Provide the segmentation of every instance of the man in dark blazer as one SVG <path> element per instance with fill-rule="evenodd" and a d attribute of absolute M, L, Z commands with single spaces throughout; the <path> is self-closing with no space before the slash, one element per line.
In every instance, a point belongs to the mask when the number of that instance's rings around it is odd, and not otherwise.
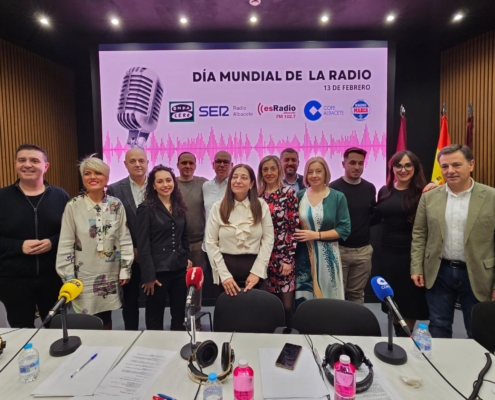
<path fill-rule="evenodd" d="M 139 326 L 139 305 L 138 301 L 140 292 L 141 274 L 137 251 L 137 207 L 143 201 L 147 180 L 148 161 L 145 151 L 139 148 L 132 148 L 126 152 L 124 164 L 129 174 L 129 176 L 109 186 L 107 194 L 116 197 L 121 200 L 125 208 L 128 225 L 134 246 L 134 261 L 132 268 L 131 280 L 128 284 L 123 286 L 123 317 L 126 330 L 138 330 Z"/>

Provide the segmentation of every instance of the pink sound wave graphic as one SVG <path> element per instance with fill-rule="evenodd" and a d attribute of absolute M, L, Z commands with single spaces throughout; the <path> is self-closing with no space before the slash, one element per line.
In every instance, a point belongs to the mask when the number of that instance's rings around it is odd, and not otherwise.
<path fill-rule="evenodd" d="M 181 153 L 186 151 L 195 154 L 198 164 L 202 164 L 207 154 L 211 161 L 218 150 L 226 150 L 231 154 L 234 164 L 246 160 L 254 150 L 257 154 L 259 160 L 266 155 L 279 153 L 285 148 L 290 147 L 295 149 L 300 155 L 300 159 L 304 160 L 314 155 L 333 158 L 336 153 L 342 155 L 348 147 L 359 147 L 365 149 L 368 153 L 367 162 L 373 154 L 375 162 L 379 157 L 384 161 L 386 157 L 386 133 L 379 134 L 375 131 L 372 138 L 367 125 L 365 125 L 362 140 L 358 138 L 357 131 L 353 130 L 349 136 L 341 136 L 337 139 L 334 134 L 325 134 L 322 130 L 320 135 L 311 137 L 307 125 L 305 125 L 305 131 L 301 141 L 297 135 L 293 135 L 292 139 L 287 138 L 279 140 L 274 140 L 271 134 L 266 141 L 261 128 L 256 143 L 253 144 L 248 135 L 241 132 L 230 135 L 225 139 L 222 133 L 218 139 L 213 127 L 210 131 L 206 141 L 202 133 L 198 133 L 196 138 L 182 140 L 177 137 L 174 142 L 169 133 L 165 141 L 162 137 L 159 142 L 153 132 L 149 135 L 148 146 L 144 147 L 150 158 L 150 163 L 153 167 L 159 159 L 171 161 L 174 156 L 176 157 Z M 110 163 L 115 155 L 119 161 L 129 148 L 127 144 L 123 145 L 118 137 L 115 145 L 111 141 L 110 135 L 108 131 L 103 144 L 103 152 L 106 160 Z"/>

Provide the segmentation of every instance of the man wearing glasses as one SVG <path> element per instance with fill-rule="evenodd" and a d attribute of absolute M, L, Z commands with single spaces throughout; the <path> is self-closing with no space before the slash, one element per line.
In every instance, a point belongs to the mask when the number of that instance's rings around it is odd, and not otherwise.
<path fill-rule="evenodd" d="M 233 166 L 231 159 L 231 155 L 226 151 L 223 150 L 216 153 L 212 164 L 215 175 L 214 179 L 208 181 L 203 184 L 203 191 L 205 215 L 207 223 L 210 212 L 214 203 L 223 199 L 227 187 L 228 179 L 227 179 Z M 205 276 L 205 281 L 209 286 L 213 281 L 211 270 L 211 265 L 207 256 L 206 253 L 205 241 L 203 241 L 202 249 L 206 261 Z"/>

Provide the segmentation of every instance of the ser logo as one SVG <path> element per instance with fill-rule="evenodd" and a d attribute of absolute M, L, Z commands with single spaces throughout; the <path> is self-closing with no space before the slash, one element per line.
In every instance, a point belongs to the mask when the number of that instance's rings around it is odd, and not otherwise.
<path fill-rule="evenodd" d="M 185 101 L 183 102 L 169 102 L 169 122 L 194 122 L 194 102 L 190 101 Z"/>
<path fill-rule="evenodd" d="M 229 115 L 229 107 L 227 106 L 200 106 L 199 109 L 199 117 L 228 117 Z"/>

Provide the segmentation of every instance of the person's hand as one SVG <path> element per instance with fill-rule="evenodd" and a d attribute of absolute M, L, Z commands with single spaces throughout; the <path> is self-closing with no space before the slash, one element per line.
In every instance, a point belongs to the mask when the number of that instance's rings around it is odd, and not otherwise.
<path fill-rule="evenodd" d="M 119 282 L 121 286 L 122 286 L 128 283 L 129 281 L 129 279 L 120 279 Z"/>
<path fill-rule="evenodd" d="M 191 260 L 188 260 L 186 268 L 186 270 L 190 270 L 188 269 L 192 268 L 193 265 Z"/>
<path fill-rule="evenodd" d="M 317 240 L 319 239 L 319 233 L 311 230 L 302 230 L 296 229 L 294 235 L 297 241 L 302 242 Z"/>
<path fill-rule="evenodd" d="M 293 267 L 291 264 L 283 263 L 283 261 L 280 265 L 279 272 L 281 276 L 286 276 L 290 274 L 293 269 Z"/>
<path fill-rule="evenodd" d="M 229 278 L 222 282 L 222 285 L 227 295 L 232 296 L 236 296 L 238 292 L 242 291 L 241 290 L 233 278 Z"/>
<path fill-rule="evenodd" d="M 436 188 L 436 187 L 441 186 L 435 183 L 431 182 L 427 184 L 424 188 L 422 192 L 423 193 L 424 193 Z"/>
<path fill-rule="evenodd" d="M 413 274 L 412 273 L 411 278 L 416 286 L 420 287 L 424 287 L 424 276 L 421 274 Z"/>
<path fill-rule="evenodd" d="M 495 301 L 495 290 L 493 290 L 491 300 L 494 301 Z"/>
<path fill-rule="evenodd" d="M 252 273 L 251 272 L 246 280 L 246 286 L 244 290 L 244 292 L 246 292 L 251 289 L 258 284 L 258 283 L 260 279 L 258 276 Z"/>
<path fill-rule="evenodd" d="M 162 286 L 162 285 L 158 280 L 154 280 L 156 281 L 145 283 L 142 286 L 142 287 L 146 295 L 153 295 L 154 293 L 154 287 L 155 285 Z"/>
<path fill-rule="evenodd" d="M 32 254 L 33 249 L 38 245 L 39 241 L 40 240 L 26 240 L 23 242 L 22 249 L 23 253 L 26 254 Z"/>
<path fill-rule="evenodd" d="M 134 250 L 134 262 L 138 262 L 138 249 L 136 248 L 132 249 Z"/>
<path fill-rule="evenodd" d="M 50 251 L 52 247 L 52 242 L 48 239 L 44 239 L 39 241 L 38 242 L 34 247 L 32 247 L 31 255 L 37 255 Z"/>

